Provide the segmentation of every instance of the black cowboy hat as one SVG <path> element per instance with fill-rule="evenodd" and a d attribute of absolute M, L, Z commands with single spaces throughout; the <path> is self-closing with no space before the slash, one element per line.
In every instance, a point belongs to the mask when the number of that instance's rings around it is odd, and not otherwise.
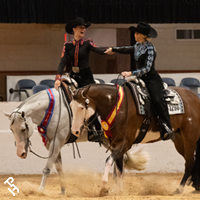
<path fill-rule="evenodd" d="M 90 22 L 86 23 L 85 23 L 83 18 L 78 18 L 74 20 L 69 21 L 66 25 L 65 28 L 65 29 L 68 34 L 73 34 L 73 28 L 79 25 L 84 25 L 86 28 L 90 26 L 92 24 Z"/>
<path fill-rule="evenodd" d="M 128 28 L 130 29 L 129 30 L 140 33 L 147 36 L 152 38 L 156 38 L 157 36 L 157 31 L 151 27 L 148 23 L 144 22 L 139 22 L 137 26 L 137 27 L 132 26 Z"/>

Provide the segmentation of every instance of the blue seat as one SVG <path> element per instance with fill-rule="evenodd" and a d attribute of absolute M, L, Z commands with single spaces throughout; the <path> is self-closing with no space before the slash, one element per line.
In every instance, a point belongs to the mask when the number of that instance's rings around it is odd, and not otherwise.
<path fill-rule="evenodd" d="M 124 79 L 112 79 L 110 82 L 115 84 L 122 85 L 127 81 Z"/>
<path fill-rule="evenodd" d="M 19 80 L 17 84 L 19 89 L 32 89 L 34 85 L 35 86 L 36 85 L 35 81 L 34 81 L 30 79 L 22 79 L 20 80 Z"/>
<path fill-rule="evenodd" d="M 35 94 L 43 90 L 49 89 L 50 87 L 46 85 L 36 85 L 31 89 L 33 90 L 33 94 Z"/>
<path fill-rule="evenodd" d="M 30 95 L 27 90 L 29 90 L 33 88 L 36 84 L 35 81 L 34 81 L 30 79 L 22 79 L 18 81 L 17 84 L 18 90 L 15 91 L 19 92 L 19 100 L 20 102 L 22 98 L 21 96 L 23 91 L 25 93 L 28 98 Z"/>
<path fill-rule="evenodd" d="M 186 77 L 188 78 L 183 78 L 180 83 L 180 87 L 187 87 L 185 88 L 189 89 L 195 93 L 198 94 L 198 89 L 200 86 L 200 81 L 198 79 L 190 77 Z"/>
<path fill-rule="evenodd" d="M 104 84 L 106 82 L 102 79 L 96 78 L 94 79 L 97 80 L 100 84 Z"/>
<path fill-rule="evenodd" d="M 167 83 L 168 86 L 176 86 L 175 82 L 172 78 L 164 77 L 162 78 L 163 82 Z"/>
<path fill-rule="evenodd" d="M 50 87 L 48 88 L 53 88 L 54 86 L 55 80 L 49 79 L 45 79 L 41 81 L 40 81 L 39 85 L 46 85 Z"/>

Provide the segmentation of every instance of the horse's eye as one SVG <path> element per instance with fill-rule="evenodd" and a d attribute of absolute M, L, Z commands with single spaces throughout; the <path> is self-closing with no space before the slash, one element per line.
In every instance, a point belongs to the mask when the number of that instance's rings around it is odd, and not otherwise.
<path fill-rule="evenodd" d="M 22 129 L 21 132 L 25 132 L 26 130 L 27 129 Z"/>

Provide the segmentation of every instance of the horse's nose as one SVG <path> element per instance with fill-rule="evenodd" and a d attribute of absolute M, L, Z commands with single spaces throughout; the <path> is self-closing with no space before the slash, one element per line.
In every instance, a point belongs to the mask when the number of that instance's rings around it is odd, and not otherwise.
<path fill-rule="evenodd" d="M 78 137 L 80 136 L 80 131 L 76 129 L 71 129 L 72 134 L 73 134 Z"/>
<path fill-rule="evenodd" d="M 28 156 L 27 155 L 26 152 L 23 152 L 20 157 L 24 159 Z"/>

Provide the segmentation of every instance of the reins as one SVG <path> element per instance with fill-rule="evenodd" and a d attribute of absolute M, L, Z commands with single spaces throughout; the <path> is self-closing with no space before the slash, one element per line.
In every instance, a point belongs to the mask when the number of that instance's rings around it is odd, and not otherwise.
<path fill-rule="evenodd" d="M 116 112 L 116 117 L 113 123 L 109 129 L 105 130 L 108 131 L 112 130 L 116 123 L 116 119 L 118 115 L 117 111 L 118 95 L 119 91 L 117 87 L 117 94 L 115 106 Z M 86 118 L 84 118 L 84 129 L 85 127 L 88 131 L 92 131 L 89 127 L 92 123 L 99 115 L 100 114 L 95 113 L 96 116 L 88 123 L 86 122 Z M 85 97 L 83 95 L 83 90 L 81 94 L 81 95 L 84 100 L 85 98 L 85 106 L 87 110 L 88 106 L 88 105 L 90 101 Z M 127 90 L 126 92 L 125 81 L 125 77 L 123 77 L 124 82 L 123 87 L 124 93 L 125 91 L 125 96 L 127 97 Z M 114 141 L 117 139 L 118 135 L 117 135 L 111 143 L 107 150 L 106 149 L 106 154 L 110 149 Z M 128 98 L 127 98 L 126 99 L 126 114 L 128 110 Z M 128 121 L 128 117 L 126 121 L 125 135 L 126 137 L 127 132 L 127 130 L 126 132 Z M 123 145 L 120 151 L 121 152 L 125 143 L 125 138 L 124 136 Z M 115 84 L 117 85 L 117 82 L 119 78 L 121 75 L 120 73 L 118 76 Z M 104 132 L 104 130 L 99 130 L 101 131 L 97 131 L 101 133 Z"/>
<path fill-rule="evenodd" d="M 100 116 L 99 114 L 95 112 L 95 116 L 88 124 L 86 119 L 85 117 L 83 122 L 84 124 L 84 128 L 88 130 L 88 131 L 92 131 L 89 127 L 96 118 Z M 86 111 L 90 102 L 88 98 L 87 100 L 86 97 L 84 97 L 82 93 L 84 92 L 82 91 L 81 95 L 83 99 L 86 99 L 85 102 Z M 117 88 L 117 92 L 116 105 L 115 103 L 116 107 L 115 105 L 116 109 L 116 114 L 117 112 L 117 104 L 118 94 L 119 90 Z M 114 123 L 112 125 L 107 131 L 109 131 L 114 127 L 115 123 L 115 120 Z M 96 131 L 100 133 L 105 132 L 102 130 L 98 131 L 98 130 Z"/>
<path fill-rule="evenodd" d="M 67 101 L 64 97 L 64 101 L 65 107 L 67 107 L 69 118 L 69 124 L 70 126 L 69 126 L 71 129 L 71 124 L 72 114 L 71 108 L 70 110 L 69 107 L 67 103 L 65 102 Z M 74 143 L 75 143 L 76 148 L 78 153 L 79 158 L 81 158 L 81 157 L 80 153 L 76 140 L 73 144 L 72 142 L 73 152 L 74 160 L 76 158 L 75 155 L 75 150 Z M 62 89 L 61 91 L 63 96 L 65 97 L 65 95 L 63 95 L 64 91 Z"/>
<path fill-rule="evenodd" d="M 53 155 L 55 146 L 55 140 L 57 133 L 58 127 L 60 122 L 61 112 L 61 98 L 60 89 L 58 90 L 59 96 L 59 113 L 58 122 L 56 127 L 54 136 L 53 141 L 54 141 L 53 145 L 52 154 L 47 157 L 41 156 L 33 151 L 32 150 L 30 146 L 32 146 L 31 142 L 29 138 L 30 137 L 27 132 L 27 142 L 26 146 L 28 145 L 27 149 L 36 156 L 43 159 L 47 159 L 51 157 Z M 16 111 L 12 112 L 10 116 L 15 113 L 17 113 L 21 115 L 22 115 L 23 111 L 21 112 L 19 112 L 19 111 L 26 102 L 26 100 L 24 101 L 17 107 L 18 109 Z M 71 123 L 72 113 L 70 109 L 69 110 L 69 106 L 66 105 L 66 100 L 64 100 L 65 105 L 67 108 L 69 117 L 69 121 L 70 125 L 69 127 L 71 127 Z M 77 143 L 75 141 L 75 145 L 78 153 L 79 158 L 81 158 Z M 29 131 L 29 130 L 28 126 L 26 122 L 26 118 L 23 117 L 25 122 L 26 129 Z M 73 148 L 73 153 L 75 159 L 75 148 L 73 143 L 72 142 Z M 61 90 L 62 94 L 63 96 L 63 90 Z M 11 126 L 14 122 L 14 119 L 12 123 Z M 31 98 L 30 96 L 29 100 Z"/>

